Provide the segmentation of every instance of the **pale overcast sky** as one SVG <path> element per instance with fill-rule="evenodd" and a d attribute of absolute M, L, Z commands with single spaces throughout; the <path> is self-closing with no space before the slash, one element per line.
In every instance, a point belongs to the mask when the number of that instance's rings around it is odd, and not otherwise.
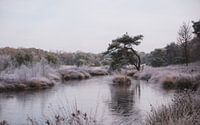
<path fill-rule="evenodd" d="M 80 50 L 82 51 L 98 53 L 106 50 L 107 47 L 111 40 L 116 38 L 127 32 L 132 36 L 140 34 L 144 35 L 144 39 L 141 45 L 136 48 L 138 50 L 148 52 L 156 48 L 164 47 L 166 44 L 176 40 L 178 30 L 183 21 L 188 22 L 192 20 L 196 21 L 200 19 L 200 0 L 0 0 L 0 47 L 4 47 L 8 46 L 13 47 L 31 47 L 40 48 L 53 51 L 60 50 L 67 51 L 67 52 Z"/>

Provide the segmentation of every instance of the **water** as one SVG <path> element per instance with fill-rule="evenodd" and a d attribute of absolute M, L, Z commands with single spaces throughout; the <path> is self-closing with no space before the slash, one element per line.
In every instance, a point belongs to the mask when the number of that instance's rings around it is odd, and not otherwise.
<path fill-rule="evenodd" d="M 56 85 L 56 86 L 50 89 L 37 91 L 13 92 L 7 93 L 0 93 L 0 120 L 6 120 L 12 125 L 20 125 L 27 124 L 27 118 L 30 117 L 37 120 L 42 122 L 46 119 L 51 119 L 56 114 L 62 115 L 63 114 L 70 114 L 69 112 L 73 111 L 73 109 L 77 107 L 80 111 L 85 112 L 89 115 L 94 116 L 104 124 L 108 125 L 113 124 L 123 124 L 125 125 L 130 123 L 135 124 L 139 124 L 151 110 L 151 105 L 156 108 L 163 104 L 170 103 L 173 93 L 174 92 L 167 92 L 163 90 L 156 84 L 150 84 L 143 81 L 139 81 L 133 80 L 131 88 L 117 88 L 112 86 L 112 78 L 109 76 L 105 76 L 103 77 L 96 77 L 91 79 L 79 81 L 69 81 L 63 84 Z"/>

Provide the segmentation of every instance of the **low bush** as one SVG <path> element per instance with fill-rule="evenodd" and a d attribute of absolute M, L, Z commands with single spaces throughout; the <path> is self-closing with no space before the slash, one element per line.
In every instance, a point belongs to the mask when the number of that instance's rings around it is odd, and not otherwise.
<path fill-rule="evenodd" d="M 114 78 L 113 81 L 114 84 L 112 85 L 117 86 L 130 86 L 131 84 L 131 79 L 129 77 L 125 76 L 118 76 Z"/>
<path fill-rule="evenodd" d="M 184 77 L 182 77 L 178 79 L 177 80 L 175 84 L 176 84 L 176 89 L 181 90 L 188 89 L 192 89 L 193 87 L 193 82 L 194 82 L 192 78 L 186 77 L 188 78 Z"/>
<path fill-rule="evenodd" d="M 172 74 L 168 74 L 164 76 L 163 75 L 160 81 L 162 85 L 163 88 L 165 89 L 169 89 L 184 90 L 186 89 L 197 90 L 197 87 L 198 89 L 200 83 L 197 81 L 199 81 L 198 79 L 199 75 L 193 76 L 186 74 L 182 74 L 176 75 L 178 74 L 174 74 L 170 73 Z"/>
<path fill-rule="evenodd" d="M 173 82 L 169 81 L 165 81 L 162 83 L 162 87 L 165 89 L 173 89 L 175 86 Z"/>
<path fill-rule="evenodd" d="M 200 92 L 199 90 L 195 92 L 191 91 L 186 91 L 182 93 L 176 94 L 172 104 L 170 105 L 159 107 L 161 108 L 157 110 L 153 108 L 151 114 L 147 117 L 146 121 L 146 125 L 200 125 L 200 103 Z"/>

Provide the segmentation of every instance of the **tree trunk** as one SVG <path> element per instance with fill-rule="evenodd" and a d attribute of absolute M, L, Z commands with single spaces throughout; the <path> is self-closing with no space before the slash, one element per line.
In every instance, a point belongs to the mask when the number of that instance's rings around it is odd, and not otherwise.
<path fill-rule="evenodd" d="M 138 59 L 138 63 L 135 65 L 137 65 L 136 68 L 139 72 L 140 70 L 141 60 L 139 55 L 137 53 L 136 55 Z"/>
<path fill-rule="evenodd" d="M 185 62 L 186 66 L 188 66 L 189 60 L 189 56 L 188 45 L 187 41 L 185 41 L 184 50 Z"/>
<path fill-rule="evenodd" d="M 138 62 L 132 64 L 136 67 L 136 68 L 139 72 L 140 70 L 141 61 L 140 57 L 135 50 L 132 49 L 134 48 L 130 48 L 131 50 L 136 56 L 138 60 Z"/>

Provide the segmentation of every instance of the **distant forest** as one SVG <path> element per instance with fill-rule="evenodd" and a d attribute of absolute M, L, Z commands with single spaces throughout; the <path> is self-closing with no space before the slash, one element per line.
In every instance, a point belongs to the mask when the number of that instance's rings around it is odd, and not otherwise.
<path fill-rule="evenodd" d="M 97 54 L 81 52 L 79 51 L 74 53 L 60 52 L 51 52 L 40 49 L 32 48 L 14 48 L 7 47 L 3 48 L 0 48 L 0 70 L 3 70 L 7 68 L 8 67 L 18 67 L 22 65 L 31 65 L 38 62 L 42 61 L 51 65 L 72 65 L 81 66 L 85 65 L 90 66 L 95 66 L 106 65 L 106 62 L 105 62 L 102 54 Z"/>
<path fill-rule="evenodd" d="M 180 64 L 193 62 L 198 61 L 200 60 L 200 51 L 199 53 L 200 47 L 200 21 L 196 22 L 192 22 L 193 24 L 191 29 L 190 25 L 184 22 L 182 26 L 181 26 L 178 32 L 177 41 L 178 42 L 173 42 L 169 44 L 165 47 L 164 48 L 156 49 L 153 51 L 149 53 L 140 53 L 142 60 L 143 63 L 156 67 L 161 66 L 165 66 L 173 64 Z M 193 29 L 193 33 L 192 31 L 192 27 Z"/>
<path fill-rule="evenodd" d="M 83 52 L 79 51 L 73 53 L 61 52 L 51 52 L 40 49 L 30 48 L 14 48 L 7 47 L 3 48 L 0 48 L 0 72 L 8 67 L 17 67 L 23 65 L 32 65 L 32 64 L 40 61 L 44 61 L 52 65 L 72 65 L 81 66 L 85 65 L 90 66 L 96 66 L 109 65 L 110 61 L 109 56 L 104 57 L 103 53 L 98 54 L 88 53 Z M 178 30 L 177 42 L 173 42 L 169 44 L 165 47 L 164 48 L 156 49 L 153 51 L 149 53 L 139 52 L 141 59 L 142 64 L 145 64 L 156 67 L 161 66 L 165 66 L 173 64 L 180 64 L 193 62 L 198 61 L 200 60 L 200 21 L 196 21 L 198 22 L 192 22 L 193 24 L 191 29 L 190 25 L 185 23 L 181 26 L 179 32 Z M 193 33 L 192 31 L 193 28 Z"/>

